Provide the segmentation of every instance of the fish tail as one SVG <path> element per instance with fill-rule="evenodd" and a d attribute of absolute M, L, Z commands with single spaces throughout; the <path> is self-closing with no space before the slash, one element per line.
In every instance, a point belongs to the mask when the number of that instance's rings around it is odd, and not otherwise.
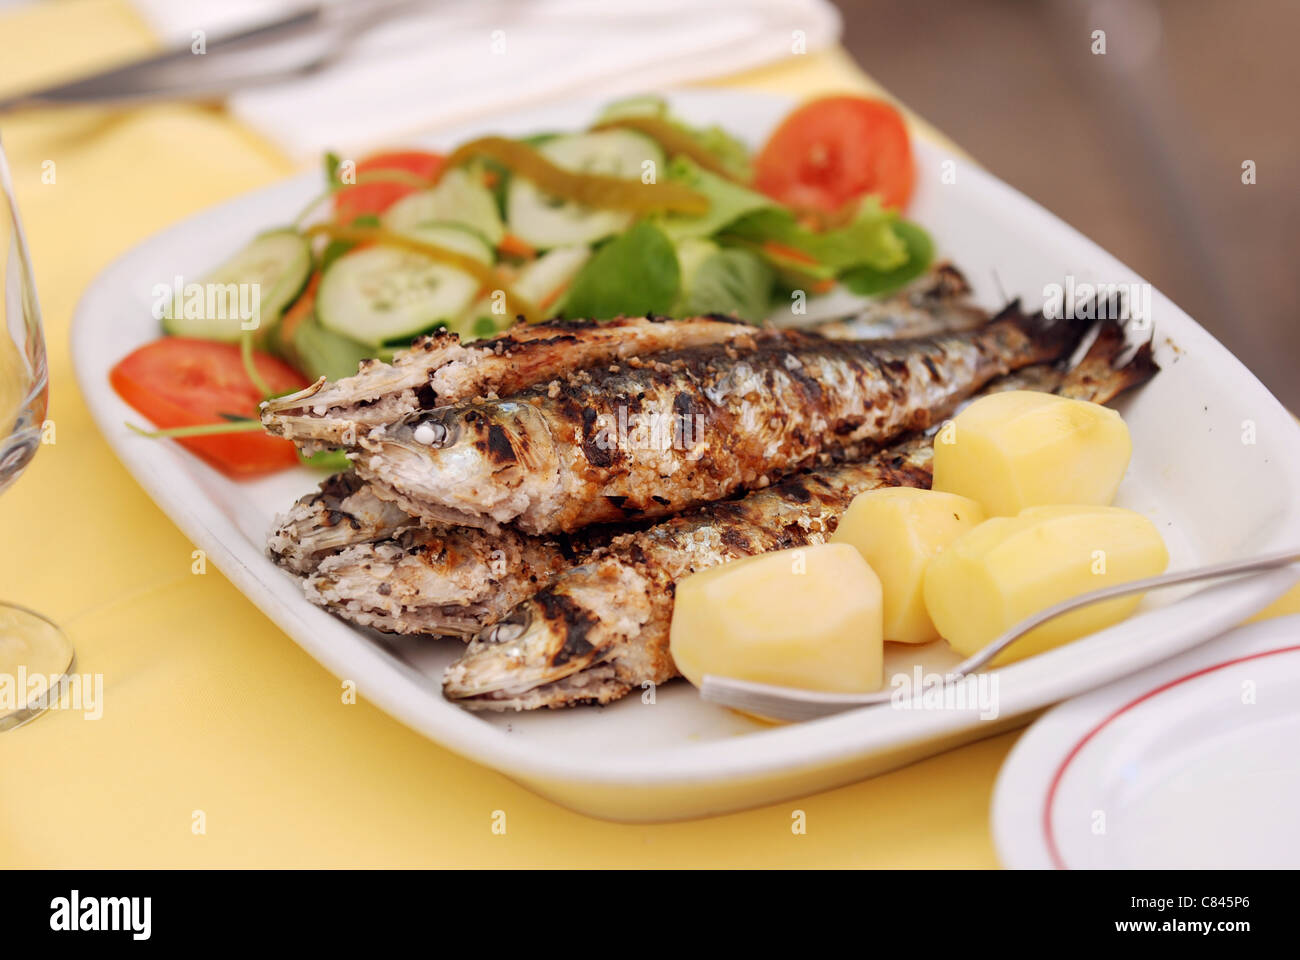
<path fill-rule="evenodd" d="M 1023 311 L 1020 298 L 1011 301 L 989 321 L 989 328 L 997 324 L 1013 326 L 1027 338 L 1038 361 L 1044 362 L 1070 356 L 1096 323 L 1096 314 L 1085 310 L 1078 311 L 1074 317 L 1047 318 L 1041 311 L 1031 315 Z"/>
<path fill-rule="evenodd" d="M 1122 393 L 1148 381 L 1159 371 L 1149 339 L 1134 349 L 1128 344 L 1126 324 L 1112 317 L 1099 321 L 1096 332 L 1082 358 L 1068 370 L 1057 392 L 1064 396 L 1101 403 L 1105 403 Z"/>

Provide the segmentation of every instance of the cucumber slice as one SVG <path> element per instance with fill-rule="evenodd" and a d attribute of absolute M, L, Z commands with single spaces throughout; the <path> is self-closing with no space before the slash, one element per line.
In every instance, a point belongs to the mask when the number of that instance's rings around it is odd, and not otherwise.
<path fill-rule="evenodd" d="M 500 243 L 505 233 L 493 194 L 475 174 L 463 168 L 457 168 L 447 172 L 433 189 L 413 193 L 394 204 L 384 216 L 384 226 L 398 232 L 403 232 L 415 226 L 433 221 L 446 221 L 461 224 L 477 231 L 493 248 Z"/>
<path fill-rule="evenodd" d="M 268 232 L 256 237 L 242 250 L 199 281 L 197 292 L 187 285 L 163 319 L 163 328 L 168 334 L 222 341 L 238 341 L 244 332 L 243 323 L 256 321 L 255 338 L 263 342 L 285 309 L 304 288 L 311 272 L 312 260 L 309 244 L 296 230 L 285 229 Z"/>
<path fill-rule="evenodd" d="M 513 287 L 518 294 L 540 307 L 549 300 L 553 303 L 556 293 L 569 285 L 575 276 L 592 256 L 592 250 L 584 245 L 553 248 L 530 263 L 521 270 Z"/>
<path fill-rule="evenodd" d="M 480 286 L 479 279 L 457 268 L 401 248 L 379 245 L 352 251 L 334 261 L 322 277 L 317 300 L 317 315 L 323 328 L 374 347 L 416 335 L 457 319 L 473 300 Z M 438 223 L 411 228 L 409 235 L 491 262 L 491 248 L 470 230 Z"/>
<path fill-rule="evenodd" d="M 596 209 L 546 195 L 522 176 L 512 176 L 507 193 L 507 218 L 511 232 L 537 249 L 592 243 L 622 231 L 632 222 L 634 214 L 626 211 Z M 553 163 L 567 170 L 636 179 L 641 178 L 644 161 L 652 161 L 660 171 L 664 162 L 663 152 L 657 143 L 637 133 L 617 129 L 608 131 L 556 137 L 540 146 L 539 151 Z"/>
<path fill-rule="evenodd" d="M 476 230 L 458 222 L 438 222 L 434 221 L 419 224 L 400 231 L 408 236 L 470 256 L 486 264 L 490 265 L 495 262 L 495 252 L 483 235 Z"/>

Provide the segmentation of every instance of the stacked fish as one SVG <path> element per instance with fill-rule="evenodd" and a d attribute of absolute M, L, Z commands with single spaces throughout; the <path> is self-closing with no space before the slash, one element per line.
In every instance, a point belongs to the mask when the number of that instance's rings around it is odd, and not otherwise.
<path fill-rule="evenodd" d="M 931 430 L 972 395 L 991 389 L 1040 389 L 1103 402 L 1156 371 L 1146 346 L 1121 365 L 1125 334 L 1113 320 L 1101 325 L 1080 364 L 1064 367 L 1094 322 L 1026 316 L 1013 304 L 991 318 L 969 302 L 969 288 L 957 270 L 945 266 L 860 315 L 808 330 L 757 327 L 724 318 L 628 318 L 606 323 L 558 322 L 515 328 L 495 338 L 465 344 L 447 333 L 422 338 L 388 364 L 369 360 L 354 376 L 267 402 L 261 415 L 266 428 L 308 450 L 344 448 L 354 467 L 327 480 L 280 518 L 267 547 L 273 560 L 302 578 L 307 598 L 355 624 L 393 633 L 459 637 L 469 645 L 444 675 L 444 695 L 473 709 L 524 709 L 609 701 L 677 675 L 667 643 L 676 582 L 693 572 L 760 552 L 824 542 L 856 494 L 885 485 L 929 486 Z"/>

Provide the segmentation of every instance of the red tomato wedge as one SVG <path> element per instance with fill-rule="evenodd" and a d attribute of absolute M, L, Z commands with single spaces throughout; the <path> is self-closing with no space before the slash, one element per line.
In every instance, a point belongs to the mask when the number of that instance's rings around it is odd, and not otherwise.
<path fill-rule="evenodd" d="M 114 367 L 110 373 L 111 385 L 126 402 L 161 429 L 228 422 L 229 416 L 255 417 L 261 395 L 244 370 L 239 345 L 179 337 L 165 337 L 135 350 Z M 233 477 L 246 477 L 294 466 L 298 461 L 293 443 L 258 431 L 178 438 L 178 442 L 216 468 Z M 268 387 L 278 393 L 303 388 L 308 383 L 292 368 L 268 354 L 254 352 L 254 365 Z"/>
<path fill-rule="evenodd" d="M 358 216 L 380 214 L 404 197 L 420 189 L 417 185 L 394 180 L 355 184 L 338 191 L 334 197 L 336 216 L 345 223 L 350 223 Z M 359 181 L 362 174 L 391 170 L 401 171 L 431 181 L 441 169 L 444 159 L 440 154 L 416 151 L 377 153 L 358 162 L 355 171 Z"/>
<path fill-rule="evenodd" d="M 810 101 L 789 114 L 768 140 L 755 161 L 755 186 L 762 192 L 795 209 L 835 212 L 848 202 L 869 193 L 877 193 L 885 207 L 905 208 L 913 190 L 915 170 L 907 128 L 897 109 L 882 101 L 852 96 L 836 96 Z"/>

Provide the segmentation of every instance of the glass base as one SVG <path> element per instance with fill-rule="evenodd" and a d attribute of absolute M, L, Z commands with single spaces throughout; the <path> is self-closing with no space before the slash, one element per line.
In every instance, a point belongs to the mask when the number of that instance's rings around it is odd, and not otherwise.
<path fill-rule="evenodd" d="M 13 729 L 33 719 L 58 702 L 72 670 L 75 658 L 72 645 L 62 630 L 51 621 L 21 606 L 0 602 L 0 732 Z"/>

